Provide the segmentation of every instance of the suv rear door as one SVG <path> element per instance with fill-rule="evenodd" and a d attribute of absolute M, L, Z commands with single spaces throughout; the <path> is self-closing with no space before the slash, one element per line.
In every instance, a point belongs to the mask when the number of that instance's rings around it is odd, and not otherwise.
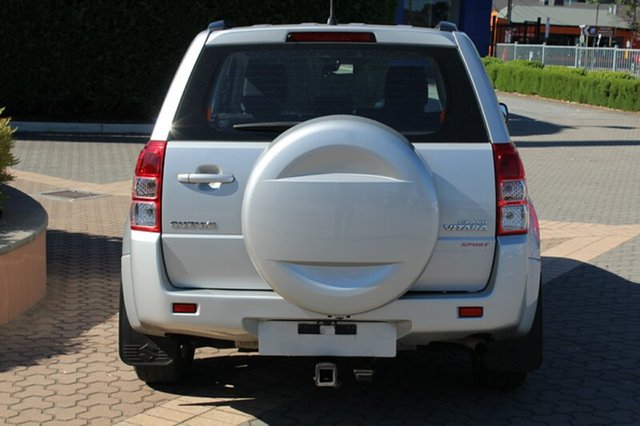
<path fill-rule="evenodd" d="M 186 288 L 271 290 L 256 270 L 245 245 L 241 216 L 246 187 L 256 163 L 275 138 L 292 126 L 320 116 L 340 114 L 370 118 L 398 130 L 409 142 L 428 170 L 437 195 L 438 213 L 435 249 L 424 254 L 425 270 L 411 287 L 410 291 L 478 291 L 485 287 L 491 273 L 495 243 L 496 202 L 492 149 L 473 86 L 450 35 L 431 35 L 431 45 L 383 43 L 384 35 L 372 30 L 376 42 L 369 39 L 326 42 L 326 38 L 286 41 L 296 29 L 268 28 L 249 30 L 242 35 L 244 42 L 227 44 L 224 37 L 213 38 L 200 54 L 173 121 L 165 158 L 162 201 L 162 248 L 167 273 L 173 286 Z M 313 173 L 339 179 L 331 184 L 346 186 L 355 163 L 368 163 L 357 156 L 350 162 L 329 155 Z M 357 226 L 359 217 L 347 218 L 345 229 Z M 388 197 L 380 192 L 379 207 L 384 207 Z M 372 229 L 370 244 L 376 244 L 377 230 Z M 275 38 L 281 42 L 260 43 Z"/>

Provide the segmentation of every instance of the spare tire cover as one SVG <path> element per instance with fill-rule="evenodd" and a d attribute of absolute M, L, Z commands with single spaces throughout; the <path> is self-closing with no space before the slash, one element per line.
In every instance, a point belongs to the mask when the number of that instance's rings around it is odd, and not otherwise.
<path fill-rule="evenodd" d="M 366 312 L 386 304 L 403 294 L 417 279 L 425 269 L 436 243 L 439 224 L 439 213 L 437 195 L 431 173 L 424 161 L 415 152 L 411 144 L 398 132 L 376 121 L 354 116 L 333 115 L 303 122 L 279 136 L 257 161 L 245 189 L 242 208 L 242 229 L 246 248 L 255 267 L 264 280 L 283 298 L 300 307 L 318 313 L 340 316 Z"/>

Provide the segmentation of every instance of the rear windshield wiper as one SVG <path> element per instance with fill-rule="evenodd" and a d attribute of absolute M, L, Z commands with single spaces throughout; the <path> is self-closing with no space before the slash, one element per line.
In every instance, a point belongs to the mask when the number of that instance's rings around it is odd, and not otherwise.
<path fill-rule="evenodd" d="M 283 132 L 300 123 L 300 121 L 281 121 L 277 122 L 266 122 L 244 123 L 237 124 L 233 125 L 234 130 L 246 131 L 269 132 Z"/>

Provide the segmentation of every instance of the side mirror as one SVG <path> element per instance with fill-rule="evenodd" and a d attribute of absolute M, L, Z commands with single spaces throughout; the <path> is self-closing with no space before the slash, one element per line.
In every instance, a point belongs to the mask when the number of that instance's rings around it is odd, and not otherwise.
<path fill-rule="evenodd" d="M 504 103 L 499 103 L 499 107 L 503 117 L 505 123 L 508 123 L 509 119 L 509 111 L 507 105 Z"/>

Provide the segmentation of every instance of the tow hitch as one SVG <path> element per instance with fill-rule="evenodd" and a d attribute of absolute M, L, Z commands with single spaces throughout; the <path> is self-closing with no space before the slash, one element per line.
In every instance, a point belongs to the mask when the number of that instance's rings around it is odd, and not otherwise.
<path fill-rule="evenodd" d="M 329 362 L 322 362 L 315 365 L 315 376 L 314 378 L 316 386 L 321 387 L 332 387 L 337 388 L 339 385 L 337 368 L 336 364 Z"/>
<path fill-rule="evenodd" d="M 338 379 L 338 373 L 337 364 L 330 362 L 322 362 L 317 364 L 316 363 L 314 380 L 317 387 L 330 387 L 337 388 L 341 385 Z M 361 383 L 369 383 L 373 382 L 374 373 L 373 369 L 366 368 L 364 369 L 353 369 L 353 371 L 356 382 Z"/>

